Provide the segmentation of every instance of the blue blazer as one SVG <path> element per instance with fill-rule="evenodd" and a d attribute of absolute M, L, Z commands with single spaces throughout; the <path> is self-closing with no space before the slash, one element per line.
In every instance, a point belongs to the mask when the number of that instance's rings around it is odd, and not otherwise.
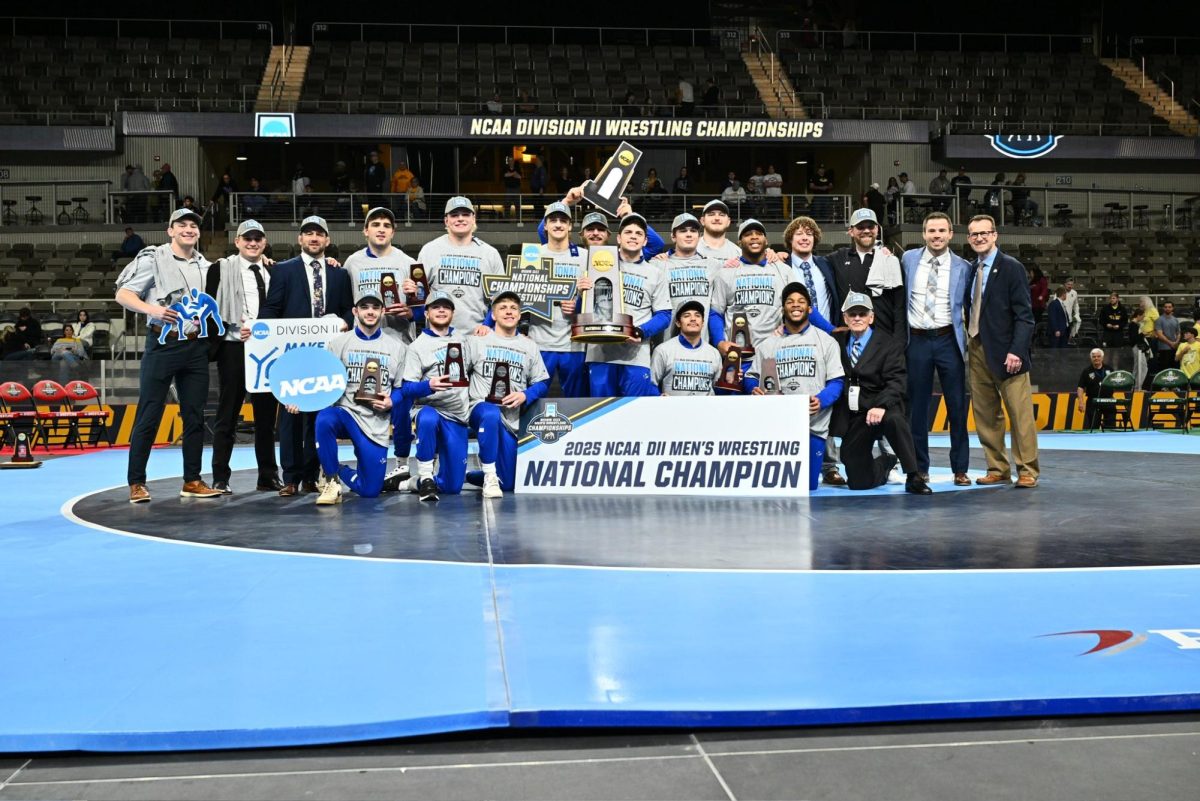
<path fill-rule="evenodd" d="M 1056 297 L 1050 301 L 1047 307 L 1048 317 L 1048 327 L 1051 334 L 1056 331 L 1067 332 L 1070 328 L 1070 323 L 1063 303 Z"/>
<path fill-rule="evenodd" d="M 298 256 L 275 264 L 271 271 L 271 279 L 266 301 L 260 310 L 260 317 L 267 319 L 284 318 L 312 318 L 312 301 L 303 257 Z M 326 314 L 337 314 L 349 325 L 353 326 L 353 292 L 349 274 L 344 269 L 327 266 L 326 272 L 325 303 Z"/>
<path fill-rule="evenodd" d="M 997 251 L 981 301 L 980 338 L 988 366 L 997 378 L 1004 379 L 1011 377 L 1005 368 L 1006 355 L 1010 352 L 1022 360 L 1021 369 L 1013 375 L 1029 372 L 1031 365 L 1031 344 L 1034 328 L 1029 282 L 1025 268 L 1017 259 Z M 973 280 L 964 281 L 963 300 L 964 319 L 968 319 L 971 312 Z"/>
<path fill-rule="evenodd" d="M 963 313 L 963 288 L 969 285 L 972 273 L 971 264 L 948 249 L 951 259 L 950 291 L 950 303 L 951 325 L 954 331 L 960 353 L 966 359 L 966 330 Z M 906 308 L 911 308 L 913 288 L 921 255 L 925 251 L 925 247 L 909 249 L 902 254 L 901 261 L 905 279 Z M 912 336 L 906 332 L 906 342 Z"/>
<path fill-rule="evenodd" d="M 832 265 L 826 257 L 813 254 L 808 261 L 814 264 L 824 279 L 832 304 L 832 309 L 820 309 L 821 314 L 835 327 L 842 326 L 841 302 L 837 283 Z M 793 254 L 789 253 L 786 264 L 794 273 L 798 268 L 792 266 Z"/>

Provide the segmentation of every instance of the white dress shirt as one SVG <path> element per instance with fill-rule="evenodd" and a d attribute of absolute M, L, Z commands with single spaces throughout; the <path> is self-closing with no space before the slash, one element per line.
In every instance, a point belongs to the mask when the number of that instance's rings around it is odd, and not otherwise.
<path fill-rule="evenodd" d="M 260 298 L 253 272 L 250 268 L 250 262 L 238 255 L 240 277 L 244 293 L 244 319 L 248 320 L 257 319 L 261 305 L 265 298 Z M 270 277 L 268 270 L 259 262 L 259 274 L 262 279 L 264 291 L 269 291 Z"/>
<path fill-rule="evenodd" d="M 913 280 L 908 311 L 909 324 L 912 328 L 923 329 L 936 329 L 951 325 L 950 296 L 951 263 L 952 255 L 948 249 L 938 257 L 938 271 L 937 288 L 933 320 L 929 319 L 926 310 L 927 296 L 930 267 L 933 257 L 928 248 L 924 248 Z"/>
<path fill-rule="evenodd" d="M 810 254 L 804 258 L 792 252 L 789 260 L 794 278 L 798 282 L 806 285 L 804 272 L 801 266 L 804 261 L 809 263 L 813 286 L 816 295 L 813 299 L 819 312 L 828 320 L 836 325 L 835 317 L 840 321 L 840 310 L 831 309 L 832 301 L 824 276 L 816 264 L 814 255 Z"/>

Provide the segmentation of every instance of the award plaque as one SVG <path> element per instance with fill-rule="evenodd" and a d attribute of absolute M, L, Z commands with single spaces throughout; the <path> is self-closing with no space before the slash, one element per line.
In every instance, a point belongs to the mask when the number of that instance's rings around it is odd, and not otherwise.
<path fill-rule="evenodd" d="M 594 180 L 587 181 L 583 186 L 584 199 L 611 216 L 615 217 L 625 191 L 642 156 L 642 152 L 623 140 L 617 150 L 605 163 Z"/>
<path fill-rule="evenodd" d="M 613 246 L 594 246 L 589 249 L 588 277 L 593 281 L 593 288 L 582 293 L 581 310 L 575 317 L 572 327 L 572 340 L 594 344 L 623 343 L 634 333 L 632 317 L 624 312 L 622 287 L 617 248 Z"/>
<path fill-rule="evenodd" d="M 396 280 L 395 274 L 391 272 L 385 272 L 381 274 L 380 285 L 380 297 L 385 308 L 401 303 L 399 287 Z"/>
<path fill-rule="evenodd" d="M 358 389 L 353 396 L 354 402 L 368 404 L 382 400 L 387 396 L 381 391 L 382 385 L 382 377 L 380 363 L 377 358 L 368 358 L 363 367 Z"/>
<path fill-rule="evenodd" d="M 781 394 L 781 388 L 778 373 L 778 368 L 776 359 L 772 358 L 767 358 L 762 360 L 762 369 L 760 379 L 760 386 L 765 394 Z"/>
<path fill-rule="evenodd" d="M 495 362 L 491 385 L 486 401 L 497 404 L 501 403 L 505 397 L 511 393 L 510 365 L 506 361 Z"/>
<path fill-rule="evenodd" d="M 722 370 L 720 379 L 715 384 L 716 388 L 735 393 L 743 393 L 742 359 L 744 354 L 737 348 L 730 348 L 726 353 L 722 363 Z"/>
<path fill-rule="evenodd" d="M 443 364 L 443 375 L 450 379 L 450 387 L 467 387 L 469 382 L 463 357 L 463 345 L 458 342 L 452 342 L 447 345 L 445 360 Z"/>
<path fill-rule="evenodd" d="M 406 304 L 409 306 L 423 306 L 431 292 L 428 275 L 422 264 L 415 263 L 410 266 L 410 278 L 416 285 L 416 292 L 407 294 Z"/>
<path fill-rule="evenodd" d="M 744 358 L 751 358 L 754 353 L 750 332 L 748 318 L 744 308 L 736 306 L 731 311 L 732 320 L 730 334 L 728 338 L 741 353 Z"/>

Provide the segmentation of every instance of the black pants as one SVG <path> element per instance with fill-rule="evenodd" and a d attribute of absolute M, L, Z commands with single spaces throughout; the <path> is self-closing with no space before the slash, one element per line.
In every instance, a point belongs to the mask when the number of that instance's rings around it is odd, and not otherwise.
<path fill-rule="evenodd" d="M 846 430 L 843 434 L 840 455 L 846 470 L 847 486 L 853 490 L 869 489 L 886 483 L 889 473 L 886 457 L 873 457 L 873 446 L 882 434 L 892 446 L 905 474 L 919 472 L 909 421 L 902 410 L 888 409 L 880 423 L 873 426 L 867 424 L 865 411 L 851 413 Z"/>
<path fill-rule="evenodd" d="M 170 339 L 160 346 L 156 333 L 147 336 L 146 349 L 141 363 L 139 396 L 129 452 L 127 479 L 129 484 L 145 483 L 147 462 L 162 418 L 170 385 L 174 382 L 179 401 L 183 430 L 182 450 L 185 482 L 199 480 L 201 476 L 204 434 L 203 413 L 209 386 L 207 341 L 202 339 L 187 340 Z"/>
<path fill-rule="evenodd" d="M 229 481 L 231 474 L 229 463 L 236 436 L 236 430 L 244 400 L 248 396 L 254 412 L 254 442 L 259 482 L 275 479 L 278 470 L 275 455 L 275 425 L 278 403 L 270 392 L 247 393 L 245 389 L 244 346 L 243 342 L 223 341 L 218 347 L 216 360 L 220 385 L 217 412 L 214 424 L 214 438 L 212 460 L 213 482 Z"/>
<path fill-rule="evenodd" d="M 320 467 L 316 451 L 315 432 L 315 413 L 305 413 L 291 414 L 282 409 L 279 415 L 278 428 L 280 448 L 280 461 L 284 484 L 299 484 L 305 481 L 317 482 Z"/>

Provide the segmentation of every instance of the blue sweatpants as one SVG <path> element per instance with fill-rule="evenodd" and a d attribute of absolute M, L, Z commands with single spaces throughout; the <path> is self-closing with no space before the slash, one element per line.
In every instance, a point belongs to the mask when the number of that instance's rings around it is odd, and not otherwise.
<path fill-rule="evenodd" d="M 817 491 L 822 474 L 822 468 L 824 461 L 826 440 L 818 436 L 810 434 L 810 447 L 809 451 L 810 465 L 810 492 Z"/>
<path fill-rule="evenodd" d="M 659 396 L 662 392 L 653 384 L 649 368 L 635 366 L 604 363 L 588 363 L 590 397 L 618 397 Z"/>
<path fill-rule="evenodd" d="M 373 441 L 363 433 L 347 409 L 335 406 L 324 409 L 317 414 L 315 424 L 316 448 L 322 471 L 326 477 L 337 475 L 352 491 L 365 498 L 378 497 L 382 491 L 387 462 L 387 447 Z M 352 442 L 357 461 L 357 466 L 354 471 L 338 462 L 338 438 L 349 438 Z"/>
<path fill-rule="evenodd" d="M 547 371 L 552 382 L 557 372 L 562 391 L 562 396 L 570 398 L 585 397 L 585 392 L 587 388 L 585 364 L 585 352 L 573 352 L 541 351 L 541 355 Z"/>
<path fill-rule="evenodd" d="M 411 417 L 412 399 L 401 398 L 398 402 L 394 401 L 391 413 L 391 421 L 393 428 L 393 442 L 395 455 L 402 462 L 411 455 L 411 448 L 414 437 Z"/>
<path fill-rule="evenodd" d="M 468 431 L 466 425 L 444 417 L 431 407 L 421 407 L 416 416 L 416 456 L 419 461 L 430 462 L 437 458 L 438 470 L 435 479 L 439 491 L 449 494 L 459 494 L 465 479 L 468 445 Z"/>
<path fill-rule="evenodd" d="M 512 491 L 515 483 L 517 448 L 517 438 L 505 426 L 501 418 L 501 406 L 484 401 L 476 405 L 470 414 L 469 425 L 477 440 L 480 463 L 492 463 L 496 465 L 498 481 L 503 491 Z M 482 484 L 481 472 L 473 471 L 479 477 L 468 475 L 467 480 L 474 484 Z"/>

